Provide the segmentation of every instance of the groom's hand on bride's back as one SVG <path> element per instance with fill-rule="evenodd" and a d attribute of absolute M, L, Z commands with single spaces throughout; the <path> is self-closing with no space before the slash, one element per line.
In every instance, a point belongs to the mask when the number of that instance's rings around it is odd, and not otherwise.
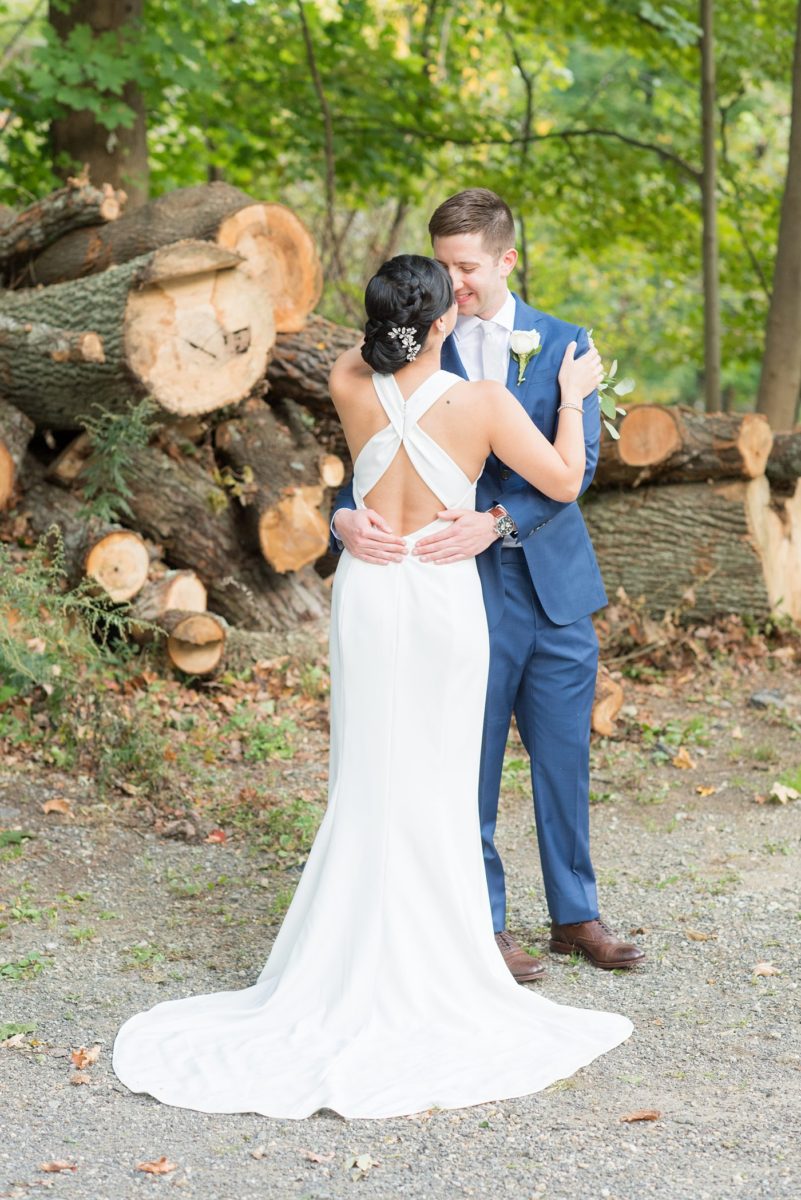
<path fill-rule="evenodd" d="M 333 524 L 336 537 L 352 556 L 367 562 L 385 565 L 401 561 L 408 551 L 405 541 L 393 532 L 382 516 L 372 509 L 343 509 L 336 513 Z"/>
<path fill-rule="evenodd" d="M 448 528 L 422 539 L 415 545 L 413 553 L 425 562 L 450 563 L 477 556 L 496 540 L 495 519 L 491 513 L 457 509 L 440 511 L 437 515 L 439 519 L 450 523 Z"/>

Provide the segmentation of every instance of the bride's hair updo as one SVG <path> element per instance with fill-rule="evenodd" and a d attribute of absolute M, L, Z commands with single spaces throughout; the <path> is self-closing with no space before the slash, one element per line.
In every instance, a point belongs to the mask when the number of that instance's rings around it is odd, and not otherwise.
<path fill-rule="evenodd" d="M 451 308 L 454 302 L 453 287 L 447 271 L 435 260 L 416 255 L 399 255 L 385 262 L 369 282 L 365 294 L 366 323 L 364 344 L 361 349 L 362 357 L 373 370 L 381 374 L 393 374 L 413 359 L 425 343 L 432 323 Z"/>

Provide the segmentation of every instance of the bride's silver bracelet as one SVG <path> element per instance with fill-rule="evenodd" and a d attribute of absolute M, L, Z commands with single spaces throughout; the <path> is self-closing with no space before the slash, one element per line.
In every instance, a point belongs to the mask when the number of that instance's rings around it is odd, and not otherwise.
<path fill-rule="evenodd" d="M 583 414 L 583 405 L 579 403 L 564 402 L 559 405 L 556 412 L 559 412 L 563 409 L 573 409 Z"/>

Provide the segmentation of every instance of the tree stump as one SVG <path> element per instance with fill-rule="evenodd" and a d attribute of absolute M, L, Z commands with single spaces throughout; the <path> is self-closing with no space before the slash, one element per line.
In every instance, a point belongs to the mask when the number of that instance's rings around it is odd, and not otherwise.
<path fill-rule="evenodd" d="M 731 612 L 762 618 L 777 612 L 801 619 L 801 487 L 786 501 L 772 496 L 767 479 L 763 475 L 753 480 L 714 484 L 670 484 L 631 491 L 593 492 L 588 496 L 583 511 L 609 594 L 622 587 L 632 599 L 644 597 L 648 614 L 659 617 L 671 609 L 690 619 L 706 620 Z"/>
<path fill-rule="evenodd" d="M 275 334 L 272 315 L 257 281 L 238 269 L 240 257 L 211 243 L 185 240 L 93 277 L 42 289 L 0 294 L 0 316 L 19 322 L 42 323 L 66 330 L 93 329 L 100 335 L 105 352 L 105 362 L 64 362 L 20 351 L 0 358 L 3 392 L 36 423 L 52 429 L 75 429 L 94 406 L 117 412 L 126 411 L 132 399 L 147 395 L 168 414 L 187 415 L 210 412 L 244 398 L 263 375 Z"/>
<path fill-rule="evenodd" d="M 20 468 L 29 442 L 35 431 L 34 425 L 26 415 L 0 398 L 0 512 L 7 507 L 16 493 L 18 485 Z"/>
<path fill-rule="evenodd" d="M 255 202 L 249 195 L 226 183 L 216 182 L 171 191 L 140 207 L 133 209 L 112 226 L 89 230 L 77 230 L 52 245 L 31 263 L 24 281 L 27 285 L 58 283 L 101 272 L 176 241 L 189 238 L 212 242 L 237 253 L 245 262 L 245 273 L 258 283 L 259 303 L 273 309 L 277 330 L 300 330 L 320 296 L 322 285 L 321 267 L 314 242 L 304 224 L 291 210 L 279 204 Z"/>
<path fill-rule="evenodd" d="M 764 472 L 773 441 L 773 435 L 765 418 L 760 414 L 706 414 L 684 407 L 669 407 L 658 405 L 637 405 L 631 407 L 619 426 L 619 440 L 603 437 L 594 483 L 601 487 L 619 484 L 636 487 L 648 481 L 673 482 L 699 482 L 714 479 L 739 478 L 755 478 Z"/>

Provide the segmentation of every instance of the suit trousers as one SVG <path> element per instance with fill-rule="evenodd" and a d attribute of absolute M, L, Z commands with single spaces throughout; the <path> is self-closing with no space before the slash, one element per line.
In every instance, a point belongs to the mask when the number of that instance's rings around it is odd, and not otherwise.
<path fill-rule="evenodd" d="M 536 828 L 546 899 L 552 920 L 561 924 L 590 920 L 598 917 L 597 894 L 589 844 L 589 742 L 599 646 L 590 615 L 560 627 L 549 620 L 539 602 L 522 549 L 501 549 L 505 601 L 502 617 L 490 633 L 490 662 L 479 788 L 479 802 L 483 852 L 495 931 L 506 928 L 506 896 L 503 864 L 494 842 L 504 755 L 512 714 L 530 758 Z"/>

